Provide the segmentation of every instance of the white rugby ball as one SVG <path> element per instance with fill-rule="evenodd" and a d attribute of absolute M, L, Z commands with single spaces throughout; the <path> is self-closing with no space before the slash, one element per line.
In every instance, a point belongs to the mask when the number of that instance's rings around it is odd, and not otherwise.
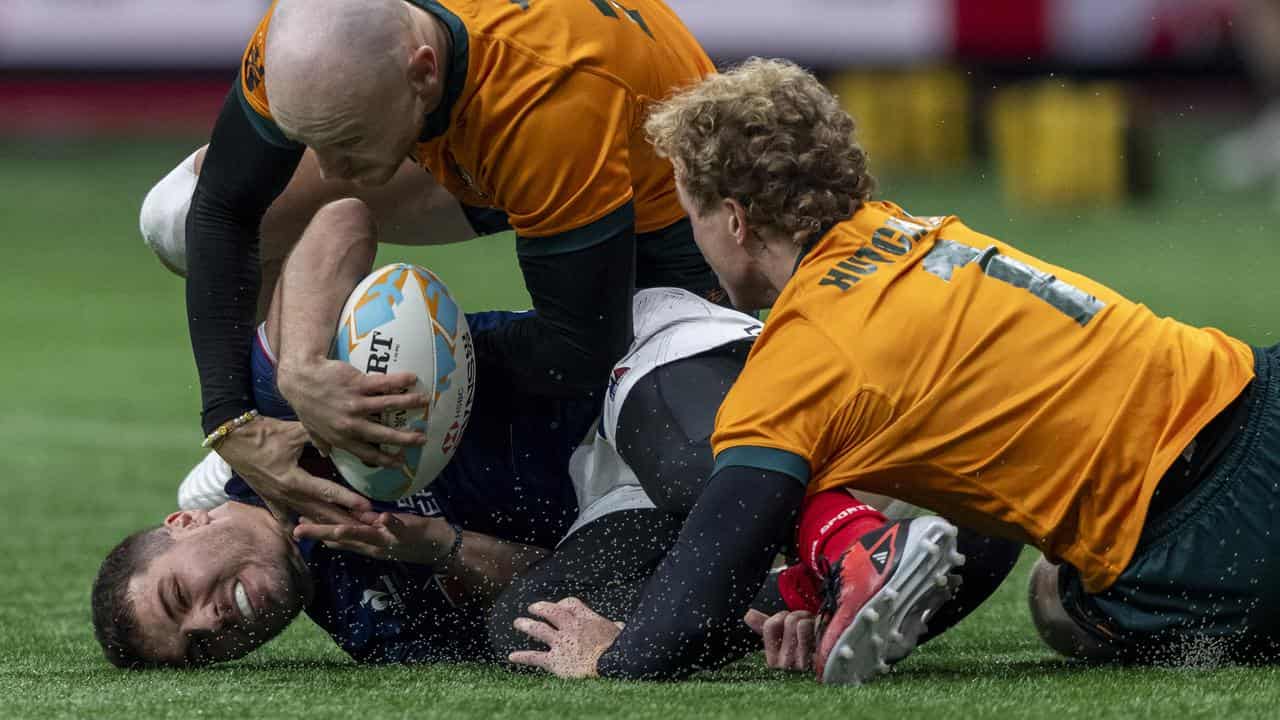
<path fill-rule="evenodd" d="M 405 449 L 406 462 L 399 468 L 369 467 L 351 453 L 335 448 L 331 457 L 344 478 L 355 490 L 375 500 L 395 500 L 417 491 L 432 482 L 450 460 L 465 431 L 475 393 L 476 368 L 474 346 L 464 313 L 435 274 L 417 265 L 397 263 L 375 270 L 355 288 L 340 314 L 331 357 L 347 362 L 365 374 L 409 372 L 419 379 L 413 390 L 429 397 L 429 404 L 419 410 L 383 412 L 380 423 L 397 429 L 416 428 L 428 437 L 425 446 Z M 384 452 L 399 452 L 399 447 L 383 446 Z"/>

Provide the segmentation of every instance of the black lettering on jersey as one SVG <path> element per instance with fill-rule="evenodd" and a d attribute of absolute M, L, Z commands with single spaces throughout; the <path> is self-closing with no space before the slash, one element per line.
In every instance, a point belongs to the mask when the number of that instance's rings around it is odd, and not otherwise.
<path fill-rule="evenodd" d="M 913 244 L 911 238 L 905 235 L 900 236 L 901 245 L 894 245 L 893 240 L 900 238 L 896 233 L 887 227 L 881 227 L 874 232 L 872 238 L 872 244 L 877 248 L 895 256 L 901 256 L 909 252 Z"/>
<path fill-rule="evenodd" d="M 842 292 L 847 290 L 859 281 L 858 277 L 848 274 L 836 269 L 832 269 L 820 280 L 819 285 L 832 285 L 838 287 Z"/>
<path fill-rule="evenodd" d="M 529 8 L 529 0 L 510 0 L 511 3 L 517 5 L 523 10 L 527 11 Z"/>
<path fill-rule="evenodd" d="M 819 286 L 834 286 L 845 292 L 861 279 L 878 271 L 881 265 L 893 263 L 899 258 L 906 255 L 928 231 L 924 226 L 890 217 L 886 223 L 872 234 L 871 247 L 861 247 L 850 256 L 838 262 L 819 282 Z"/>
<path fill-rule="evenodd" d="M 864 247 L 854 253 L 854 257 L 864 261 L 885 262 L 893 262 L 890 258 L 884 256 L 869 247 Z"/>
<path fill-rule="evenodd" d="M 602 14 L 608 17 L 617 19 L 618 15 L 614 8 L 620 10 L 651 38 L 655 37 L 643 18 L 639 11 L 625 7 L 615 0 L 589 0 Z"/>
<path fill-rule="evenodd" d="M 854 256 L 848 258 L 839 262 L 838 266 L 850 272 L 860 275 L 869 275 L 878 270 L 878 266 L 861 260 Z"/>

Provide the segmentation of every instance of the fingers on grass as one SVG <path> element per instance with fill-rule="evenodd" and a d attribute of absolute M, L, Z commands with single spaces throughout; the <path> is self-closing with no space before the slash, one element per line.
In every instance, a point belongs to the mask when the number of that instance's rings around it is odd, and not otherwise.
<path fill-rule="evenodd" d="M 516 651 L 509 654 L 508 659 L 511 663 L 540 668 L 546 670 L 549 665 L 549 653 L 541 651 Z"/>
<path fill-rule="evenodd" d="M 549 624 L 528 618 L 520 617 L 513 620 L 513 627 L 517 630 L 524 633 L 532 638 L 548 645 L 552 645 L 558 637 L 558 631 Z"/>

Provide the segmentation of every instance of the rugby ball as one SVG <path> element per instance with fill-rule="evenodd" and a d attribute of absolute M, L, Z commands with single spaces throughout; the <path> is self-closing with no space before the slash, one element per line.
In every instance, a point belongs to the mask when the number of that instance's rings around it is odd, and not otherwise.
<path fill-rule="evenodd" d="M 418 376 L 414 391 L 429 397 L 429 404 L 417 410 L 384 412 L 378 422 L 398 429 L 411 428 L 424 432 L 428 440 L 423 447 L 406 449 L 404 466 L 396 468 L 370 467 L 354 455 L 335 447 L 331 456 L 340 473 L 352 488 L 371 499 L 392 501 L 413 493 L 430 484 L 452 458 L 469 419 L 475 392 L 476 368 L 474 348 L 466 317 L 438 277 L 423 267 L 399 262 L 374 271 L 355 288 L 341 312 L 330 356 L 367 374 L 409 372 Z M 384 452 L 399 452 L 399 447 L 383 446 Z"/>

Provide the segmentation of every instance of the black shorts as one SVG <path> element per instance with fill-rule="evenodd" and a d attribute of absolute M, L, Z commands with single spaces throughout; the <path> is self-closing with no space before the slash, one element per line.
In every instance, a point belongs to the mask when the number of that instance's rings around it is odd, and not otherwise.
<path fill-rule="evenodd" d="M 1220 458 L 1195 486 L 1165 511 L 1151 514 L 1130 563 L 1113 585 L 1097 594 L 1085 593 L 1077 570 L 1064 564 L 1058 572 L 1062 605 L 1078 624 L 1127 662 L 1179 663 L 1187 659 L 1256 661 L 1280 658 L 1280 493 L 1280 377 L 1280 346 L 1255 350 L 1256 377 L 1243 397 L 1238 426 Z"/>

